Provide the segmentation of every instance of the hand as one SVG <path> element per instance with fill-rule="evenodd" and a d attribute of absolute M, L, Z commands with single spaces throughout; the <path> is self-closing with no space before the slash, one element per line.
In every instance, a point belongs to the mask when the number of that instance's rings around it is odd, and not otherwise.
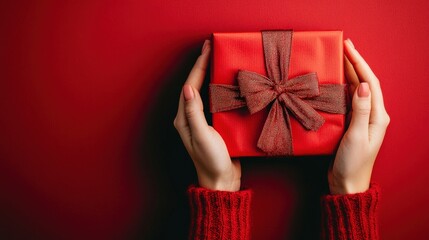
<path fill-rule="evenodd" d="M 328 180 L 331 194 L 349 194 L 363 192 L 369 189 L 370 181 L 373 167 L 375 160 L 384 138 L 390 119 L 385 109 L 379 81 L 368 65 L 355 48 L 349 39 L 344 42 L 345 56 L 345 75 L 350 85 L 349 92 L 353 94 L 352 105 L 352 116 L 350 124 L 339 146 L 336 157 L 328 174 Z"/>
<path fill-rule="evenodd" d="M 241 173 L 241 166 L 238 160 L 231 160 L 224 141 L 215 129 L 208 125 L 203 112 L 203 104 L 199 92 L 205 76 L 211 50 L 210 41 L 206 40 L 203 46 L 201 55 L 199 56 L 184 85 L 180 96 L 178 110 L 176 117 L 174 120 L 174 125 L 178 132 L 186 148 L 194 163 L 197 172 L 199 184 L 202 187 L 214 190 L 232 191 L 236 191 L 240 190 Z"/>

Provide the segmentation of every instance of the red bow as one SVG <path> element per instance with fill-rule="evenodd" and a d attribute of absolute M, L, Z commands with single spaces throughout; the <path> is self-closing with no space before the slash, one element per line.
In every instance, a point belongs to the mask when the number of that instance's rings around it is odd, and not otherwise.
<path fill-rule="evenodd" d="M 268 77 L 252 72 L 243 70 L 239 71 L 237 76 L 238 86 L 215 84 L 210 84 L 211 112 L 220 112 L 246 106 L 251 114 L 258 112 L 272 103 L 270 110 L 257 144 L 258 148 L 271 155 L 293 155 L 292 136 L 289 113 L 293 115 L 307 130 L 318 130 L 323 124 L 325 120 L 315 109 L 327 112 L 344 114 L 346 110 L 344 85 L 326 84 L 319 85 L 316 73 L 311 73 L 288 79 L 288 72 L 292 40 L 292 31 L 263 31 L 262 36 L 266 69 Z"/>

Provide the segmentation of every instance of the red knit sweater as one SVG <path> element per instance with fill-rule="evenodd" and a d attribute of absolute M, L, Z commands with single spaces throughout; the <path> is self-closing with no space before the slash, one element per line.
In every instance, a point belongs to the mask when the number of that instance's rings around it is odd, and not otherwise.
<path fill-rule="evenodd" d="M 243 190 L 236 192 L 214 191 L 193 185 L 188 188 L 188 192 L 191 209 L 191 223 L 189 233 L 189 239 L 221 240 L 250 239 L 250 211 L 252 194 L 252 190 Z M 373 183 L 368 191 L 363 193 L 344 195 L 329 195 L 323 196 L 321 201 L 322 207 L 322 239 L 358 240 L 365 239 L 378 239 L 378 231 L 376 213 L 379 196 L 379 187 Z"/>

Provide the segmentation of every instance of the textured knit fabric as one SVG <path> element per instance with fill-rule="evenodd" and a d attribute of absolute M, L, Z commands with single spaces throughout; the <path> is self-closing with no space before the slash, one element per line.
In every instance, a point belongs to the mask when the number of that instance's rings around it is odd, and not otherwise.
<path fill-rule="evenodd" d="M 251 190 L 243 190 L 236 192 L 214 191 L 193 185 L 188 188 L 188 192 L 191 209 L 191 222 L 189 234 L 189 239 L 195 240 L 206 239 L 226 239 L 230 240 L 239 239 L 250 239 L 250 205 L 252 194 Z M 361 239 L 375 240 L 379 239 L 377 225 L 376 211 L 379 198 L 379 186 L 372 183 L 370 189 L 363 193 L 344 195 L 329 195 L 323 196 L 321 201 L 322 207 L 322 239 L 348 240 Z"/>
<path fill-rule="evenodd" d="M 322 239 L 351 240 L 374 240 L 379 239 L 376 212 L 379 199 L 379 186 L 372 183 L 370 189 L 363 193 L 344 195 L 329 195 L 322 197 Z"/>
<path fill-rule="evenodd" d="M 250 207 L 252 194 L 251 190 L 243 190 L 235 192 L 215 191 L 193 185 L 188 188 L 188 190 L 191 212 L 191 221 L 189 235 L 189 239 L 203 240 L 227 240 L 250 239 Z"/>

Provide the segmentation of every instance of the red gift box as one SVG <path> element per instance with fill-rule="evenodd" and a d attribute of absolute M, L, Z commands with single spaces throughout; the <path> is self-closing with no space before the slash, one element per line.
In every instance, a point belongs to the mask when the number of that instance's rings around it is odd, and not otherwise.
<path fill-rule="evenodd" d="M 344 84 L 343 63 L 343 36 L 342 31 L 312 31 L 310 32 L 293 32 L 290 54 L 290 60 L 288 74 L 288 79 L 316 71 L 319 84 Z M 264 58 L 264 52 L 261 32 L 254 32 L 250 33 L 213 33 L 213 53 L 211 77 L 211 84 L 223 84 L 237 86 L 237 75 L 239 70 L 245 70 L 254 72 L 267 76 Z M 247 107 L 212 113 L 213 126 L 224 139 L 231 157 L 250 156 L 263 156 L 270 155 L 258 148 L 257 143 L 262 131 L 270 109 L 267 107 L 251 115 Z M 325 155 L 334 153 L 343 135 L 345 127 L 345 115 L 328 113 L 318 110 L 317 112 L 326 120 L 317 131 L 308 130 L 290 113 L 290 125 L 292 140 L 293 155 Z M 213 99 L 209 102 L 212 106 Z"/>

